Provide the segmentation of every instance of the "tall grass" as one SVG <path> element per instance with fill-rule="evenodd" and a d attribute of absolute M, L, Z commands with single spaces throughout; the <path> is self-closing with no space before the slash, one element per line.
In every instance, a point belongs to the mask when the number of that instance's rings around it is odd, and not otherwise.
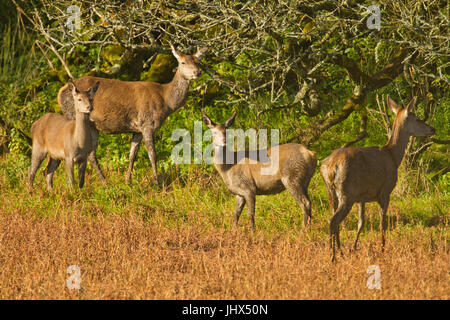
<path fill-rule="evenodd" d="M 232 231 L 234 198 L 227 190 L 217 174 L 205 175 L 203 170 L 194 166 L 188 177 L 178 179 L 175 173 L 167 173 L 163 188 L 152 185 L 149 168 L 136 168 L 132 185 L 124 182 L 125 169 L 102 160 L 109 184 L 104 187 L 92 170 L 88 170 L 85 189 L 68 189 L 63 168 L 59 168 L 55 174 L 55 193 L 46 192 L 41 168 L 37 175 L 34 188 L 28 188 L 25 183 L 28 158 L 11 154 L 0 159 L 0 281 L 0 298 L 57 299 L 336 299 L 449 299 L 450 283 L 448 264 L 450 260 L 449 221 L 449 196 L 442 193 L 435 194 L 432 199 L 426 194 L 410 195 L 406 198 L 393 197 L 389 211 L 389 228 L 386 251 L 381 253 L 378 208 L 374 203 L 367 206 L 367 224 L 356 253 L 348 253 L 357 228 L 356 213 L 352 211 L 342 226 L 341 239 L 344 251 L 335 264 L 331 264 L 328 243 L 328 220 L 330 216 L 322 181 L 317 173 L 313 178 L 310 189 L 313 211 L 313 222 L 310 232 L 301 228 L 301 209 L 289 193 L 258 197 L 256 211 L 256 233 L 250 232 L 248 216 L 244 212 L 236 232 Z M 374 264 L 380 266 L 382 290 L 371 290 L 366 287 L 367 267 Z M 67 268 L 76 264 L 81 270 L 81 291 L 66 288 Z M 428 225 L 428 220 L 436 216 L 438 220 Z"/>
<path fill-rule="evenodd" d="M 37 71 L 34 67 L 36 57 L 35 46 L 35 35 L 27 31 L 21 21 L 18 19 L 15 25 L 9 24 L 1 31 L 2 42 L 0 46 L 0 82 L 13 84 L 17 87 L 29 81 L 31 77 Z"/>

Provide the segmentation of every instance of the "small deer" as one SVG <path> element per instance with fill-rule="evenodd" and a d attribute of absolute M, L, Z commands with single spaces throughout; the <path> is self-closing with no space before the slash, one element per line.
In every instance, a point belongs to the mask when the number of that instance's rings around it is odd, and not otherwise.
<path fill-rule="evenodd" d="M 358 213 L 359 217 L 358 228 L 352 251 L 356 250 L 358 239 L 364 224 L 365 202 L 377 202 L 381 208 L 380 215 L 380 222 L 382 249 L 383 251 L 385 246 L 386 214 L 390 199 L 390 195 L 397 183 L 397 170 L 403 159 L 410 136 L 427 136 L 434 135 L 435 129 L 428 125 L 412 113 L 417 98 L 413 98 L 405 109 L 400 107 L 388 96 L 387 103 L 392 112 L 396 115 L 391 135 L 386 145 L 382 147 L 358 147 L 337 149 L 323 161 L 320 171 L 325 184 L 330 204 L 334 214 L 330 221 L 330 246 L 332 250 L 332 261 L 335 261 L 335 251 L 336 245 L 340 250 L 339 226 L 351 209 L 354 203 L 358 203 Z"/>
<path fill-rule="evenodd" d="M 68 120 L 63 115 L 52 113 L 47 113 L 34 122 L 31 128 L 32 146 L 32 162 L 28 171 L 29 183 L 32 186 L 36 172 L 48 153 L 49 155 L 49 162 L 45 171 L 47 187 L 50 192 L 53 188 L 53 175 L 62 160 L 64 160 L 69 185 L 73 186 L 73 167 L 76 162 L 79 166 L 79 172 L 78 176 L 79 184 L 79 188 L 83 188 L 87 158 L 94 147 L 91 137 L 89 116 L 93 109 L 91 102 L 100 84 L 98 81 L 93 87 L 86 91 L 79 91 L 75 84 L 70 79 L 67 86 L 71 93 L 74 102 L 75 120 Z"/>
<path fill-rule="evenodd" d="M 100 82 L 101 87 L 93 102 L 94 110 L 91 115 L 91 120 L 95 123 L 91 129 L 92 141 L 96 147 L 100 130 L 108 134 L 132 133 L 131 145 L 129 157 L 129 165 L 125 180 L 130 181 L 134 162 L 142 139 L 144 140 L 152 167 L 154 183 L 159 184 L 156 163 L 156 155 L 154 141 L 154 133 L 162 124 L 165 119 L 183 105 L 188 93 L 190 81 L 197 78 L 201 74 L 200 61 L 208 48 L 199 48 L 194 55 L 186 55 L 179 52 L 170 44 L 172 52 L 178 62 L 178 68 L 171 82 L 164 84 L 140 81 L 123 81 L 87 76 L 74 80 L 77 87 L 85 91 L 96 82 Z M 58 102 L 65 116 L 69 119 L 74 119 L 74 101 L 67 85 L 61 88 L 58 95 Z M 93 148 L 89 160 L 100 177 L 105 182 L 104 176 L 99 167 L 95 152 L 96 148 Z"/>
<path fill-rule="evenodd" d="M 234 123 L 236 113 L 223 124 L 216 124 L 204 113 L 202 117 L 205 124 L 211 130 L 213 139 L 214 164 L 227 187 L 236 197 L 234 228 L 236 228 L 243 209 L 247 202 L 248 212 L 251 219 L 251 228 L 255 231 L 255 195 L 277 194 L 287 189 L 299 203 L 304 214 L 303 219 L 304 226 L 309 226 L 311 218 L 311 205 L 308 193 L 308 186 L 316 168 L 317 160 L 315 152 L 309 150 L 301 144 L 290 143 L 276 146 L 266 150 L 258 150 L 258 154 L 266 154 L 269 160 L 264 163 L 258 159 L 251 159 L 248 151 L 240 158 L 239 153 L 228 149 L 226 143 L 226 130 Z M 275 168 L 268 174 L 263 174 L 262 169 Z M 230 158 L 234 161 L 226 161 Z M 229 164 L 226 162 L 234 162 Z"/>

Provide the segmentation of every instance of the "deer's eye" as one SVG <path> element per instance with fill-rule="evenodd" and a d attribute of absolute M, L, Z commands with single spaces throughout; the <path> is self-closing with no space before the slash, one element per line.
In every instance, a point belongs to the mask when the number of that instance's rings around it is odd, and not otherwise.
<path fill-rule="evenodd" d="M 180 63 L 183 64 L 185 64 L 185 62 Z"/>
<path fill-rule="evenodd" d="M 79 99 L 77 100 L 81 102 L 83 100 Z"/>

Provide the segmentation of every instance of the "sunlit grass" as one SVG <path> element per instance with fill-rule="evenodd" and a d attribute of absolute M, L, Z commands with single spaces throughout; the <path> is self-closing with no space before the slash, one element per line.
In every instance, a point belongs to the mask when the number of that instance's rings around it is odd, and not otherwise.
<path fill-rule="evenodd" d="M 341 239 L 344 252 L 335 265 L 331 264 L 328 246 L 328 222 L 331 217 L 323 184 L 318 173 L 313 177 L 310 187 L 313 217 L 311 230 L 305 232 L 302 226 L 302 211 L 288 191 L 272 196 L 258 196 L 256 204 L 256 233 L 250 232 L 250 222 L 245 208 L 237 230 L 232 231 L 234 199 L 216 173 L 207 174 L 199 168 L 180 178 L 174 172 L 168 172 L 163 187 L 156 187 L 151 181 L 148 167 L 137 165 L 131 185 L 124 182 L 126 167 L 113 165 L 104 158 L 101 162 L 109 182 L 105 187 L 88 165 L 85 188 L 67 187 L 63 164 L 54 175 L 54 193 L 46 191 L 41 167 L 32 190 L 26 183 L 26 171 L 30 161 L 26 157 L 10 154 L 0 160 L 0 258 L 3 266 L 0 274 L 1 298 L 79 298 L 222 299 L 287 299 L 366 298 L 370 299 L 399 298 L 426 298 L 449 299 L 449 196 L 436 186 L 433 194 L 424 193 L 401 198 L 394 191 L 389 211 L 389 228 L 386 252 L 380 250 L 379 211 L 377 204 L 367 204 L 367 222 L 357 253 L 348 253 L 358 225 L 355 206 L 342 225 Z M 73 264 L 81 265 L 83 291 L 74 293 L 65 288 L 66 267 Z M 365 288 L 366 270 L 370 264 L 380 264 L 383 288 L 379 293 Z"/>

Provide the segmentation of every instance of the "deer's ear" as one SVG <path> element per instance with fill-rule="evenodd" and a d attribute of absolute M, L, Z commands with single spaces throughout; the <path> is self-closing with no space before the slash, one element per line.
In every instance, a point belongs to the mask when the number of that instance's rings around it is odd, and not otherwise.
<path fill-rule="evenodd" d="M 233 125 L 236 115 L 236 111 L 224 124 L 225 127 L 227 128 Z"/>
<path fill-rule="evenodd" d="M 93 97 L 97 91 L 99 87 L 100 83 L 98 80 L 95 85 L 90 89 L 89 89 L 88 93 L 90 97 Z"/>
<path fill-rule="evenodd" d="M 79 93 L 79 92 L 74 83 L 72 79 L 69 79 L 68 82 L 68 89 L 73 93 L 71 94 Z"/>
<path fill-rule="evenodd" d="M 391 96 L 387 96 L 387 102 L 388 106 L 394 114 L 397 114 L 400 109 L 402 109 L 389 97 Z"/>
<path fill-rule="evenodd" d="M 201 60 L 206 52 L 207 52 L 208 48 L 209 47 L 200 47 L 196 49 L 198 50 L 197 51 L 194 55 L 197 59 Z"/>
<path fill-rule="evenodd" d="M 206 114 L 202 114 L 202 117 L 203 121 L 207 127 L 211 128 L 215 126 L 215 124 Z"/>
<path fill-rule="evenodd" d="M 172 53 L 178 61 L 179 57 L 180 59 L 180 55 L 179 53 L 175 48 L 171 42 L 169 44 L 171 48 Z"/>
<path fill-rule="evenodd" d="M 406 108 L 408 112 L 413 112 L 414 110 L 417 98 L 418 97 L 414 96 L 407 106 Z"/>

